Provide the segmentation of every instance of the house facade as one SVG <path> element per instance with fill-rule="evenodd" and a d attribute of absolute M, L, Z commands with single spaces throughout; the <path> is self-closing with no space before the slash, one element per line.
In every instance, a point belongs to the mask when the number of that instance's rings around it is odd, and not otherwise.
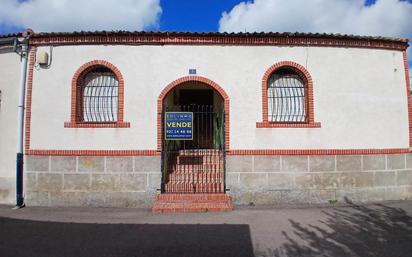
<path fill-rule="evenodd" d="M 152 207 L 156 195 L 231 195 L 234 204 L 325 204 L 331 201 L 343 201 L 344 197 L 360 202 L 412 199 L 411 106 L 406 51 L 408 44 L 405 39 L 290 33 L 251 34 L 118 32 L 90 32 L 86 33 L 34 33 L 30 39 L 25 118 L 25 168 L 24 173 L 25 199 L 26 205 L 65 206 L 117 206 Z M 1 150 L 0 160 L 1 202 L 8 203 L 14 199 L 14 165 L 16 130 L 15 125 L 19 60 L 16 54 L 6 50 L 0 53 L 0 76 L 2 96 L 0 114 Z"/>

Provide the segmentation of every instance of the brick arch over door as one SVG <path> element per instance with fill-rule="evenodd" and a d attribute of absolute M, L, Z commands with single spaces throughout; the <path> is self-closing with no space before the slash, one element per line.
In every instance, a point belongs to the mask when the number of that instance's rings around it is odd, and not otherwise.
<path fill-rule="evenodd" d="M 225 148 L 228 152 L 230 143 L 229 138 L 229 129 L 230 125 L 229 118 L 229 98 L 226 92 L 218 84 L 211 80 L 201 76 L 185 76 L 174 81 L 167 85 L 161 92 L 158 98 L 157 107 L 158 111 L 157 118 L 157 150 L 161 152 L 162 146 L 162 122 L 163 102 L 168 93 L 172 91 L 176 86 L 189 82 L 200 82 L 210 87 L 216 91 L 222 98 L 224 102 L 225 122 Z"/>

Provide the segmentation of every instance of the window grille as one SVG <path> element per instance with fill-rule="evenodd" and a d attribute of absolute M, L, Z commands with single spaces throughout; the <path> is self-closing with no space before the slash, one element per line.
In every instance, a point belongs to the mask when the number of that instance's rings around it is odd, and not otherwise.
<path fill-rule="evenodd" d="M 268 122 L 293 122 L 300 123 L 307 122 L 307 101 L 306 103 L 307 88 L 305 81 L 297 72 L 289 68 L 283 68 L 274 72 L 269 79 L 267 91 L 268 101 Z"/>
<path fill-rule="evenodd" d="M 89 122 L 93 123 L 104 122 L 116 122 L 118 118 L 118 81 L 113 72 L 106 68 L 95 68 L 85 74 L 78 84 L 78 94 L 82 99 L 78 99 L 77 114 L 77 121 L 82 122 Z"/>

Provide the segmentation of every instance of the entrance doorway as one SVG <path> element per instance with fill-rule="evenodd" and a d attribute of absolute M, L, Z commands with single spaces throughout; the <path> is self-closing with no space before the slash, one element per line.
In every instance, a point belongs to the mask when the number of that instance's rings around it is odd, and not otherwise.
<path fill-rule="evenodd" d="M 200 82 L 185 82 L 174 87 L 166 96 L 163 101 L 162 126 L 162 193 L 225 193 L 225 123 L 224 102 L 222 97 L 218 92 L 208 85 Z M 191 139 L 169 140 L 165 139 L 165 117 L 170 112 L 190 112 L 193 118 L 192 127 L 192 135 Z"/>
<path fill-rule="evenodd" d="M 189 141 L 183 142 L 184 144 L 183 148 L 186 149 L 190 148 L 193 149 L 213 149 L 214 125 L 213 120 L 217 114 L 214 110 L 213 101 L 213 90 L 209 89 L 201 89 L 197 90 L 189 89 L 181 89 L 180 92 L 178 102 L 180 107 L 185 111 L 193 112 L 193 139 Z"/>

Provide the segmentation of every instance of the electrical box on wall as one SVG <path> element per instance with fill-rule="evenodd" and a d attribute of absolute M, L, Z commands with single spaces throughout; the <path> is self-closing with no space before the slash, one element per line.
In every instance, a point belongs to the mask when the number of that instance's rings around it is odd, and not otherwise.
<path fill-rule="evenodd" d="M 48 65 L 49 61 L 49 54 L 46 52 L 42 51 L 38 53 L 37 58 L 37 63 L 40 65 Z"/>

